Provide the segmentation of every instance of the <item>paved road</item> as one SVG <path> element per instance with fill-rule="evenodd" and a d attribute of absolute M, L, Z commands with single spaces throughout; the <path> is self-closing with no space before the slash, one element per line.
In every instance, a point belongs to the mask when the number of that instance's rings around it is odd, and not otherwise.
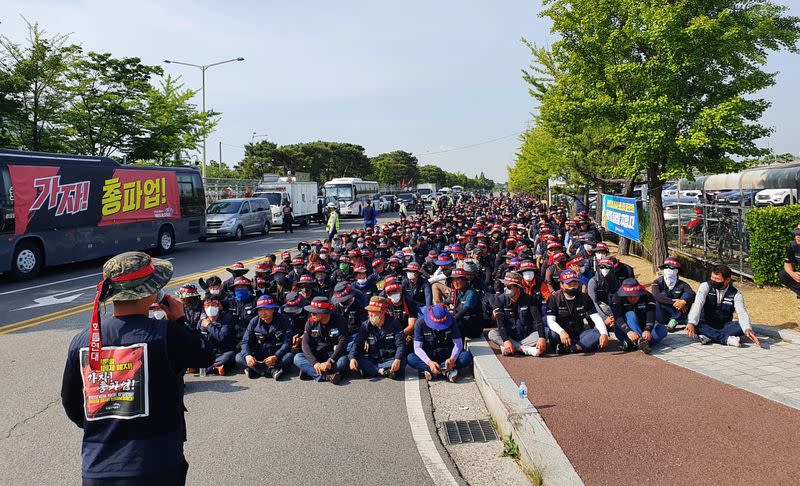
<path fill-rule="evenodd" d="M 382 381 L 352 380 L 339 387 L 324 383 L 301 382 L 295 374 L 287 381 L 249 380 L 242 374 L 226 377 L 187 377 L 189 484 L 254 484 L 268 482 L 275 484 L 435 484 L 427 470 L 438 462 L 448 473 L 458 476 L 437 440 L 434 448 L 417 445 L 431 439 L 430 398 L 426 387 L 412 379 L 409 383 Z M 67 420 L 60 405 L 59 395 L 65 352 L 73 335 L 87 324 L 92 291 L 88 287 L 96 282 L 102 261 L 49 270 L 45 277 L 22 284 L 0 283 L 0 320 L 4 326 L 27 319 L 23 324 L 4 328 L 7 334 L 0 336 L 0 433 L 0 484 L 79 484 L 81 431 Z M 316 226 L 296 231 L 290 240 L 281 233 L 234 242 L 193 243 L 181 247 L 172 254 L 176 280 L 222 266 L 237 260 L 247 260 L 295 245 L 297 240 L 321 237 L 321 228 Z M 79 293 L 80 297 L 68 303 L 17 310 L 47 296 L 71 296 Z M 423 406 L 423 415 L 408 412 L 407 403 Z M 358 225 L 357 221 L 346 221 L 343 226 Z M 421 392 L 408 394 L 417 387 Z"/>

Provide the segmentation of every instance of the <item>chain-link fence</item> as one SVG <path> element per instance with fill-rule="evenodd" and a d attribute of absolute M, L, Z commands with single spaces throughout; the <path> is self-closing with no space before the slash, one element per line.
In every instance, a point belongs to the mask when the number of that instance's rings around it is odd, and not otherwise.
<path fill-rule="evenodd" d="M 223 179 L 205 178 L 204 182 L 206 198 L 206 205 L 210 204 L 220 199 L 239 197 L 248 197 L 252 196 L 254 190 L 260 181 L 255 180 L 233 179 Z"/>

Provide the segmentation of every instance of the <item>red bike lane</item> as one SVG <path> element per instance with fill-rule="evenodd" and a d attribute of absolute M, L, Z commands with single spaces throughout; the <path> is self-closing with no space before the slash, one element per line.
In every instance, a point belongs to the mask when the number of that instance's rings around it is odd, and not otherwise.
<path fill-rule="evenodd" d="M 550 356 L 543 358 L 497 356 L 516 383 L 525 380 L 529 390 L 529 397 L 580 476 L 586 484 L 721 485 L 743 484 L 800 485 L 800 411 L 639 352 L 622 353 L 613 340 L 608 350 L 588 355 Z"/>

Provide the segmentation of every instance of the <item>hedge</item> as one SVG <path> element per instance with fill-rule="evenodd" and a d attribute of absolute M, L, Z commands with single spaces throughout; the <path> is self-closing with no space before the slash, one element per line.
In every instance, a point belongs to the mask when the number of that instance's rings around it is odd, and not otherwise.
<path fill-rule="evenodd" d="M 750 259 L 755 283 L 760 285 L 767 284 L 779 284 L 778 277 L 779 272 L 782 268 L 788 247 L 793 238 L 792 231 L 800 221 L 800 204 L 775 207 L 754 208 L 746 214 L 746 226 L 749 233 L 750 245 Z"/>

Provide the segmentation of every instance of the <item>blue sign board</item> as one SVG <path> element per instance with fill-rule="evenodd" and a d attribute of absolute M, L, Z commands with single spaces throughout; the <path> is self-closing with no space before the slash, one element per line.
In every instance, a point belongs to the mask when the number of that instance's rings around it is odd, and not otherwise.
<path fill-rule="evenodd" d="M 602 220 L 603 224 L 606 229 L 623 237 L 636 241 L 640 241 L 640 236 L 638 214 L 636 199 L 602 194 Z"/>

